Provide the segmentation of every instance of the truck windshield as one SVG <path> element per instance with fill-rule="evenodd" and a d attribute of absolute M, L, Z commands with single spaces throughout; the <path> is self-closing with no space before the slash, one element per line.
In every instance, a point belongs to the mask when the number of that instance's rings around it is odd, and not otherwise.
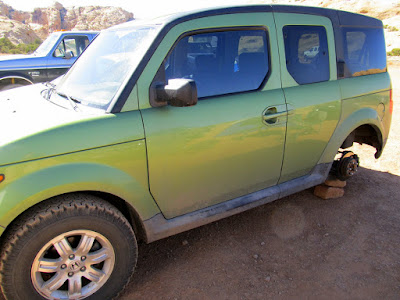
<path fill-rule="evenodd" d="M 99 35 L 80 57 L 69 71 L 60 82 L 57 87 L 57 93 L 68 95 L 72 98 L 77 100 L 82 104 L 103 109 L 107 108 L 125 81 L 127 81 L 138 65 L 157 33 L 158 26 L 141 26 L 139 27 L 130 27 L 107 30 L 100 33 Z"/>
<path fill-rule="evenodd" d="M 35 50 L 33 54 L 37 56 L 46 56 L 52 48 L 58 39 L 61 34 L 62 33 L 51 33 L 53 34 L 49 35 L 47 39 Z"/>

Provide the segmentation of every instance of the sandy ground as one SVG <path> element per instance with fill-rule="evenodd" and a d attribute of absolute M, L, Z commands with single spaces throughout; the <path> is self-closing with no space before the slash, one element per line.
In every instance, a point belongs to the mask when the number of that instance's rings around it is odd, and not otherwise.
<path fill-rule="evenodd" d="M 120 298 L 124 300 L 139 299 L 400 299 L 400 162 L 399 158 L 400 112 L 400 67 L 392 66 L 390 70 L 394 87 L 394 112 L 389 141 L 380 160 L 373 159 L 374 149 L 366 146 L 357 146 L 353 149 L 361 158 L 361 168 L 356 176 L 347 182 L 344 197 L 334 200 L 322 200 L 314 196 L 311 189 L 296 194 L 241 214 L 147 245 L 142 243 L 139 247 L 139 259 L 135 276 Z"/>

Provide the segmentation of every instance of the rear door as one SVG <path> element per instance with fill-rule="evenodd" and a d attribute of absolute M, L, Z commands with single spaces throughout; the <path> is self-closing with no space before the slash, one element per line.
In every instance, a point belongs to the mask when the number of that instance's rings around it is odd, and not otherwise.
<path fill-rule="evenodd" d="M 341 111 L 341 96 L 337 76 L 336 59 L 334 37 L 332 24 L 329 18 L 320 16 L 288 13 L 274 13 L 278 40 L 281 56 L 281 69 L 282 85 L 289 111 L 288 118 L 285 152 L 280 183 L 305 175 L 309 174 L 316 165 L 333 133 L 339 120 Z"/>
<path fill-rule="evenodd" d="M 277 184 L 281 172 L 286 126 L 286 107 L 280 83 L 280 73 L 276 35 L 272 13 L 254 13 L 217 16 L 198 19 L 179 24 L 166 35 L 138 81 L 139 100 L 145 129 L 148 159 L 150 190 L 165 217 L 171 218 L 260 190 Z M 197 84 L 199 100 L 197 105 L 190 107 L 151 107 L 149 103 L 149 91 L 153 81 L 166 80 L 174 78 L 193 78 Z"/>

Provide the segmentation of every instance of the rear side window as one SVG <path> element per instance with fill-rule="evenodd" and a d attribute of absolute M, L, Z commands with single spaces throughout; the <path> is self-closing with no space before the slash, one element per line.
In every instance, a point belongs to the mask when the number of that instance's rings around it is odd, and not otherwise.
<path fill-rule="evenodd" d="M 384 37 L 382 29 L 372 28 L 344 28 L 343 31 L 346 69 L 345 72 L 346 77 L 353 77 L 371 74 L 386 72 L 386 53 Z"/>
<path fill-rule="evenodd" d="M 329 64 L 329 58 L 326 29 L 322 26 L 317 26 L 289 25 L 283 27 L 284 44 L 285 48 L 286 66 L 288 71 L 298 84 L 307 84 L 329 80 L 330 75 Z"/>
<path fill-rule="evenodd" d="M 180 78 L 193 79 L 196 83 L 199 98 L 255 90 L 259 88 L 263 83 L 269 71 L 269 58 L 268 51 L 267 32 L 262 29 L 255 29 L 253 30 L 232 30 L 202 33 L 188 35 L 180 39 L 173 49 L 165 59 L 163 65 L 157 73 L 159 75 L 163 67 L 166 83 L 169 79 Z"/>

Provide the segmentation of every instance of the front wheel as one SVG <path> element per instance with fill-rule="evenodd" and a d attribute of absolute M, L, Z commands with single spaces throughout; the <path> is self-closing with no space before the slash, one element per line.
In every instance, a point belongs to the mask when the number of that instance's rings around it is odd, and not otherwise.
<path fill-rule="evenodd" d="M 42 204 L 23 215 L 13 226 L 10 230 L 3 245 L 0 269 L 0 282 L 6 299 L 111 299 L 117 296 L 128 282 L 135 268 L 137 257 L 137 245 L 134 233 L 126 218 L 114 207 L 103 200 L 96 197 L 85 195 L 66 195 Z"/>

